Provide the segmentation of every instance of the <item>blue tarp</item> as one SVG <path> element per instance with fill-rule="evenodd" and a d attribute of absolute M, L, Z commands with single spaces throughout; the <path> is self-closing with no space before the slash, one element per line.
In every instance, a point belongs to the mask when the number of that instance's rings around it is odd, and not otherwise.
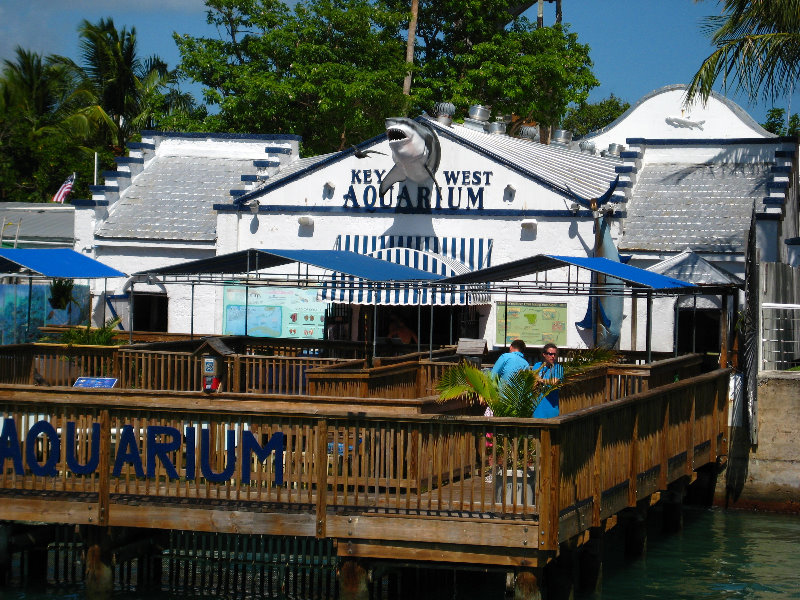
<path fill-rule="evenodd" d="M 465 274 L 443 279 L 438 283 L 447 284 L 459 284 L 497 282 L 516 278 L 569 265 L 584 268 L 597 273 L 614 277 L 633 287 L 649 289 L 656 291 L 688 289 L 696 288 L 693 284 L 600 257 L 575 257 L 543 254 L 510 262 Z"/>
<path fill-rule="evenodd" d="M 109 267 L 98 261 L 68 248 L 26 249 L 0 249 L 0 272 L 7 273 L 16 273 L 23 269 L 27 269 L 42 276 L 54 278 L 72 278 L 87 279 L 125 277 L 124 273 Z"/>
<path fill-rule="evenodd" d="M 242 274 L 287 264 L 297 262 L 375 282 L 404 281 L 437 281 L 443 276 L 354 252 L 335 250 L 250 249 L 220 256 L 198 260 L 138 273 L 135 275 Z"/>

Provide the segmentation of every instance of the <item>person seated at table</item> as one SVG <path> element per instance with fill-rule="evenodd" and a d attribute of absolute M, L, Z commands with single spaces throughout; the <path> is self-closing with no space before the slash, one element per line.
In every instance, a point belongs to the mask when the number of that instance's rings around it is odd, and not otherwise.
<path fill-rule="evenodd" d="M 564 378 L 564 370 L 561 364 L 556 363 L 558 352 L 556 345 L 552 343 L 549 343 L 544 346 L 542 353 L 542 360 L 534 364 L 531 368 L 536 374 L 538 379 L 549 385 L 556 385 Z M 559 389 L 554 389 L 547 394 L 543 395 L 538 398 L 538 403 L 532 415 L 535 418 L 549 418 L 559 416 Z"/>

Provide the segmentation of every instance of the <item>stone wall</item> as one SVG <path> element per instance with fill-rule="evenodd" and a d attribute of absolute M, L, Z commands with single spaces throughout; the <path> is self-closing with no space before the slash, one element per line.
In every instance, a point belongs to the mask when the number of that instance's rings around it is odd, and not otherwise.
<path fill-rule="evenodd" d="M 733 402 L 730 408 L 732 412 L 729 442 L 729 457 L 727 469 L 718 477 L 715 498 L 715 502 L 729 508 L 758 509 L 800 513 L 800 372 L 769 371 L 759 374 L 758 391 L 759 444 L 751 447 L 748 437 L 746 424 L 737 420 Z"/>

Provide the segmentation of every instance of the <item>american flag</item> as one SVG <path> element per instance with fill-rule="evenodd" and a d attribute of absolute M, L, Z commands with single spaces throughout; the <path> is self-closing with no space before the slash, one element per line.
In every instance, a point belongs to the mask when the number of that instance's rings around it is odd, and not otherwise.
<path fill-rule="evenodd" d="M 52 202 L 63 203 L 72 190 L 76 175 L 74 172 L 73 174 L 66 179 L 52 199 Z"/>

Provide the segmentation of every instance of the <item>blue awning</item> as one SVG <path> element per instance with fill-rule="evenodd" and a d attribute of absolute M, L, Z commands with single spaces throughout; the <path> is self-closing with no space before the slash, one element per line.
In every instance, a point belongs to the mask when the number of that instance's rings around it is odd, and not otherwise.
<path fill-rule="evenodd" d="M 339 250 L 250 249 L 224 255 L 182 263 L 177 265 L 136 273 L 142 275 L 244 274 L 296 262 L 374 282 L 411 281 L 435 281 L 441 279 L 441 275 L 352 252 Z"/>
<path fill-rule="evenodd" d="M 600 257 L 575 257 L 543 254 L 510 262 L 473 272 L 444 279 L 438 282 L 442 284 L 485 283 L 514 279 L 535 273 L 568 266 L 580 267 L 599 274 L 617 278 L 632 287 L 661 291 L 697 288 L 693 284 Z"/>
<path fill-rule="evenodd" d="M 27 270 L 39 275 L 52 278 L 70 278 L 87 279 L 125 277 L 125 274 L 98 261 L 73 250 L 65 248 L 23 249 L 0 249 L 0 272 L 7 273 L 17 273 L 23 270 Z"/>

